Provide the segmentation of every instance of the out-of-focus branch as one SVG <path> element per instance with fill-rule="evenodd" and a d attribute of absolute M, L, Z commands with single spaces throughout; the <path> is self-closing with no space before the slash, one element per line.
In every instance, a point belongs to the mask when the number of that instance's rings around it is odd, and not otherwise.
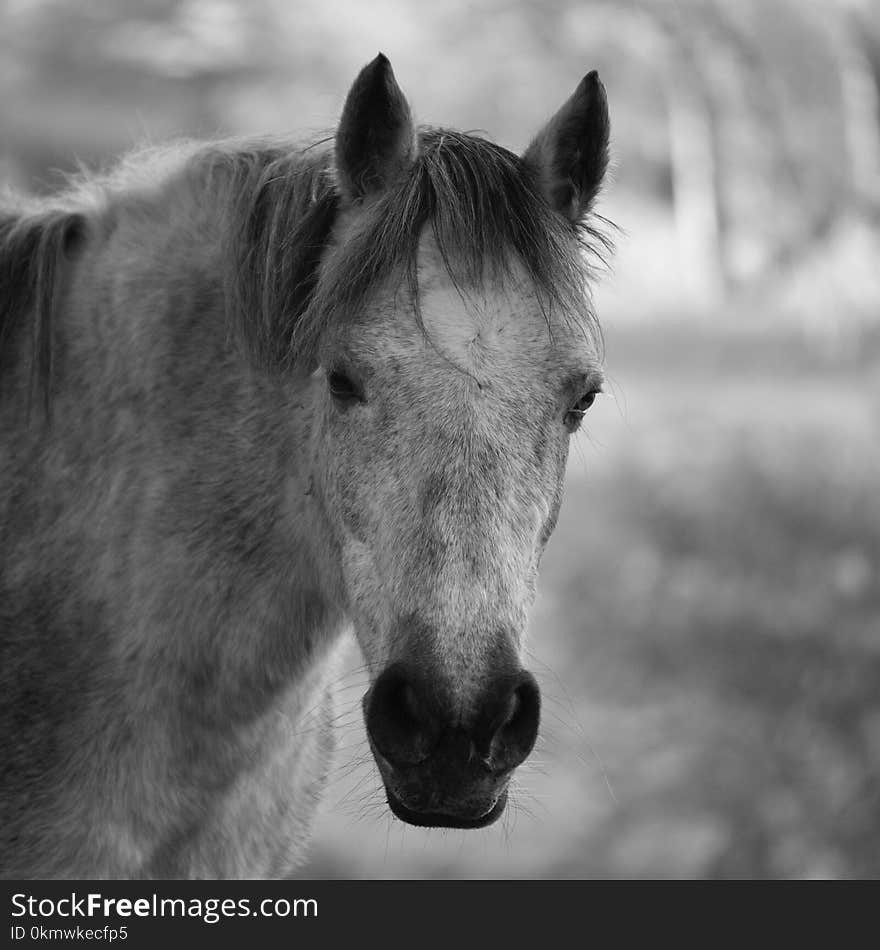
<path fill-rule="evenodd" d="M 836 31 L 835 46 L 839 68 L 841 100 L 851 180 L 852 195 L 856 209 L 876 220 L 880 215 L 880 93 L 877 76 L 868 57 L 865 45 L 865 33 L 859 12 L 851 8 L 844 16 Z"/>

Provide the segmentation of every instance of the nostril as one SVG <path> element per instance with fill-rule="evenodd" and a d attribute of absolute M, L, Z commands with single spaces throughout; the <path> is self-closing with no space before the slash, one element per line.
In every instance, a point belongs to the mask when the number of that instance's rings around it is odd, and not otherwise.
<path fill-rule="evenodd" d="M 540 712 L 540 694 L 539 689 L 530 674 L 526 674 L 530 678 L 517 687 L 510 702 L 510 712 L 502 730 L 508 737 L 527 743 L 530 751 L 536 738 Z"/>
<path fill-rule="evenodd" d="M 415 691 L 409 683 L 405 682 L 399 689 L 395 697 L 399 707 L 398 711 L 401 718 L 409 719 L 413 724 L 417 723 L 423 718 L 420 704 Z"/>
<path fill-rule="evenodd" d="M 419 696 L 418 691 L 404 672 L 395 666 L 382 673 L 365 698 L 365 718 L 368 735 L 379 752 L 391 762 L 413 764 L 424 759 L 430 754 L 431 736 L 431 718 Z"/>
<path fill-rule="evenodd" d="M 425 718 L 415 690 L 408 682 L 403 681 L 393 685 L 384 695 L 382 704 L 379 708 L 379 713 L 391 722 L 390 724 L 401 730 L 409 732 L 419 730 Z"/>
<path fill-rule="evenodd" d="M 409 727 L 415 718 L 413 689 L 402 675 L 391 670 L 379 677 L 369 695 L 367 715 L 368 722 L 382 723 L 404 727 Z"/>
<path fill-rule="evenodd" d="M 415 720 L 414 697 L 412 689 L 406 682 L 400 681 L 386 684 L 383 691 L 375 697 L 374 708 L 380 715 L 396 721 L 400 726 L 408 726 Z"/>
<path fill-rule="evenodd" d="M 499 771 L 516 767 L 528 756 L 534 746 L 537 736 L 540 717 L 540 691 L 536 681 L 530 673 L 524 672 L 518 685 L 508 697 L 504 710 L 493 736 L 491 746 L 494 767 Z"/>
<path fill-rule="evenodd" d="M 501 728 L 505 729 L 511 726 L 516 718 L 520 715 L 523 707 L 523 701 L 520 694 L 519 687 L 509 698 L 507 703 Z"/>

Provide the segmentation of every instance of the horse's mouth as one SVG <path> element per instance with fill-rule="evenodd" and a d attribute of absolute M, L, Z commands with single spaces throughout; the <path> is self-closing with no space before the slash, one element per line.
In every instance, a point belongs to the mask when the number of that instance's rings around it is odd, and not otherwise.
<path fill-rule="evenodd" d="M 406 806 L 386 785 L 386 792 L 389 808 L 396 817 L 409 824 L 420 827 L 441 828 L 476 829 L 486 827 L 496 821 L 502 814 L 507 802 L 507 790 L 503 791 L 497 799 L 485 812 L 473 814 L 417 810 Z"/>

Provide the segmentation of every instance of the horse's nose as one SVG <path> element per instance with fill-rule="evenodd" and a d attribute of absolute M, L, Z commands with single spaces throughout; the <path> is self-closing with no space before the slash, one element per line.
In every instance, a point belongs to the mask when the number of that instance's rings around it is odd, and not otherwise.
<path fill-rule="evenodd" d="M 453 691 L 440 692 L 432 681 L 399 663 L 383 671 L 364 699 L 367 732 L 375 749 L 393 766 L 401 767 L 419 765 L 437 754 L 452 755 L 463 765 L 480 765 L 498 775 L 513 769 L 529 755 L 537 737 L 540 714 L 540 691 L 533 675 L 524 670 L 493 682 L 471 706 L 473 713 L 464 719 L 456 711 L 458 705 L 449 698 Z"/>

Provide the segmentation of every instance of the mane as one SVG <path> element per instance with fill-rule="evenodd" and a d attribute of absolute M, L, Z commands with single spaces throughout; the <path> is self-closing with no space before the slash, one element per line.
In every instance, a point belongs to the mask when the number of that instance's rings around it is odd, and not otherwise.
<path fill-rule="evenodd" d="M 86 225 L 82 215 L 58 210 L 31 210 L 23 215 L 0 210 L 0 377 L 11 360 L 10 352 L 14 349 L 16 331 L 27 315 L 31 315 L 31 357 L 29 406 L 41 396 L 46 414 L 50 412 L 50 384 L 52 373 L 52 326 L 64 292 L 67 255 L 79 240 Z"/>
<path fill-rule="evenodd" d="M 372 291 L 395 277 L 408 288 L 419 322 L 418 247 L 425 226 L 430 226 L 449 276 L 460 293 L 480 288 L 487 277 L 504 278 L 519 260 L 537 290 L 547 320 L 553 310 L 601 340 L 600 330 L 589 303 L 588 290 L 593 262 L 612 249 L 609 239 L 596 225 L 598 216 L 573 223 L 553 211 L 542 196 L 532 171 L 511 151 L 477 136 L 444 129 L 422 128 L 418 136 L 418 155 L 407 175 L 364 210 L 365 219 L 333 260 L 332 266 L 321 266 L 341 208 L 329 151 L 279 155 L 260 167 L 249 163 L 238 177 L 239 198 L 232 220 L 227 296 L 232 324 L 250 353 L 264 368 L 281 370 L 314 364 L 317 343 L 329 320 L 344 320 L 361 311 Z"/>
<path fill-rule="evenodd" d="M 16 335 L 24 332 L 30 335 L 30 383 L 28 397 L 28 414 L 36 402 L 42 402 L 47 419 L 51 412 L 51 391 L 53 360 L 53 326 L 64 299 L 72 265 L 107 210 L 122 198 L 154 191 L 188 162 L 203 144 L 183 142 L 168 146 L 140 149 L 118 162 L 110 171 L 94 173 L 82 168 L 67 178 L 67 187 L 54 196 L 38 197 L 16 194 L 10 189 L 0 187 L 0 381 L 14 359 Z"/>
<path fill-rule="evenodd" d="M 552 311 L 575 323 L 601 343 L 601 334 L 587 294 L 594 263 L 612 248 L 596 214 L 575 224 L 550 209 L 532 172 L 515 153 L 475 135 L 424 126 L 418 132 L 418 154 L 407 174 L 364 210 L 362 223 L 327 265 L 327 255 L 342 208 L 328 137 L 302 148 L 285 141 L 182 143 L 134 152 L 106 174 L 77 173 L 65 191 L 52 198 L 0 204 L 0 377 L 14 344 L 14 333 L 29 321 L 31 340 L 31 402 L 42 396 L 48 413 L 52 374 L 52 327 L 64 295 L 68 274 L 91 229 L 111 207 L 126 200 L 171 201 L 166 191 L 181 183 L 201 205 L 224 214 L 222 254 L 227 317 L 231 331 L 254 362 L 266 370 L 282 372 L 314 365 L 318 340 L 330 320 L 345 320 L 361 311 L 374 289 L 394 279 L 406 286 L 419 321 L 418 248 L 424 227 L 430 227 L 451 280 L 462 294 L 481 287 L 487 278 L 504 278 L 518 260 L 534 284 L 549 324 Z"/>

